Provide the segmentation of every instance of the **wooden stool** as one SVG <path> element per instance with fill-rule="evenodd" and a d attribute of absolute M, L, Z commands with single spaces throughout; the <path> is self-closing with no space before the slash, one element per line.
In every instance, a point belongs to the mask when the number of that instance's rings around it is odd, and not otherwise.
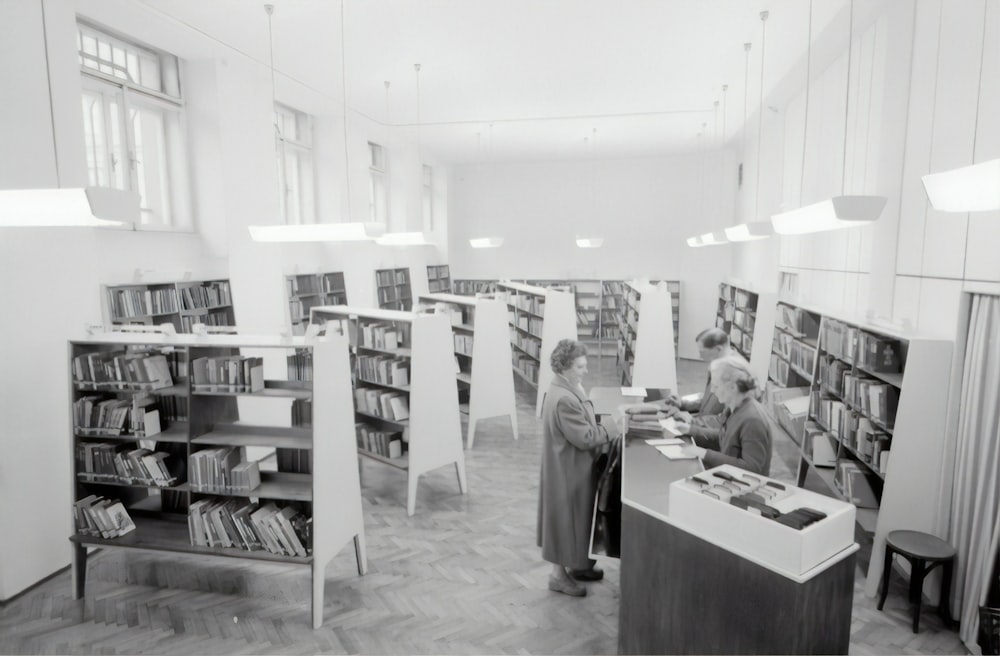
<path fill-rule="evenodd" d="M 946 542 L 934 536 L 921 532 L 906 530 L 898 530 L 888 533 L 886 540 L 884 566 L 882 580 L 882 591 L 877 607 L 881 612 L 888 593 L 893 554 L 897 554 L 907 559 L 911 567 L 910 588 L 909 592 L 910 602 L 915 604 L 913 619 L 913 632 L 918 633 L 923 583 L 927 573 L 939 565 L 943 565 L 942 579 L 938 612 L 947 627 L 954 624 L 950 614 L 948 601 L 956 549 Z"/>

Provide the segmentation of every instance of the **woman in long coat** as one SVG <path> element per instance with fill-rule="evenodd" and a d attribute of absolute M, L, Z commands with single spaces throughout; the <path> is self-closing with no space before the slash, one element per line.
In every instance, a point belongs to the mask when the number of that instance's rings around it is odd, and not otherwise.
<path fill-rule="evenodd" d="M 551 355 L 551 366 L 555 376 L 543 402 L 542 415 L 544 438 L 541 468 L 537 539 L 544 560 L 553 563 L 553 572 L 549 579 L 549 590 L 575 596 L 585 596 L 587 590 L 576 582 L 600 580 L 604 574 L 588 556 L 593 507 L 596 491 L 592 468 L 597 452 L 611 440 L 605 428 L 597 423 L 593 407 L 582 388 L 582 380 L 587 372 L 586 347 L 577 341 L 564 339 L 557 344 Z"/>

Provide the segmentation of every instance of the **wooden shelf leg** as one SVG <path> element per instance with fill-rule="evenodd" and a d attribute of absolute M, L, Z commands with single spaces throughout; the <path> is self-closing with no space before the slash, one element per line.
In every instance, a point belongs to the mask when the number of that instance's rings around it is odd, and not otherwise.
<path fill-rule="evenodd" d="M 87 547 L 76 543 L 73 544 L 72 565 L 72 578 L 74 593 L 74 599 L 80 599 L 84 597 L 85 591 L 87 560 Z"/>
<path fill-rule="evenodd" d="M 312 623 L 313 629 L 317 629 L 321 627 L 323 618 L 325 578 L 325 567 L 326 563 L 314 558 L 312 565 Z"/>
<path fill-rule="evenodd" d="M 412 516 L 415 512 L 415 508 L 417 493 L 417 487 L 420 474 L 410 469 L 408 473 L 407 516 Z"/>
<path fill-rule="evenodd" d="M 367 574 L 368 568 L 366 550 L 366 544 L 365 537 L 363 532 L 360 532 L 354 536 L 354 541 L 358 571 L 361 576 Z"/>
<path fill-rule="evenodd" d="M 459 483 L 460 491 L 463 495 L 467 493 L 467 484 L 464 460 L 461 456 L 459 459 L 455 461 L 455 465 Z"/>

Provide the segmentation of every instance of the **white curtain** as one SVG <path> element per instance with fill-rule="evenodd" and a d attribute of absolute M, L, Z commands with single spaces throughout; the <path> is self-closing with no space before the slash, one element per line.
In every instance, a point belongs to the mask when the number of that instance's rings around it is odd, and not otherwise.
<path fill-rule="evenodd" d="M 984 601 L 996 556 L 1000 534 L 1000 296 L 973 295 L 961 393 L 954 485 L 949 533 L 950 542 L 958 549 L 951 601 L 961 609 L 961 639 L 973 653 L 980 653 L 977 643 L 978 623 L 978 608 Z"/>

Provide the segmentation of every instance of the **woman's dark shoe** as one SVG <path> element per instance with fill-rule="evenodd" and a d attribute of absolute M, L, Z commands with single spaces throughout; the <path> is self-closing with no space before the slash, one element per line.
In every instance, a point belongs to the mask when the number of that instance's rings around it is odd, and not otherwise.
<path fill-rule="evenodd" d="M 549 590 L 573 596 L 580 597 L 586 596 L 586 588 L 578 584 L 574 581 L 570 579 L 560 579 L 550 576 L 548 584 Z"/>
<path fill-rule="evenodd" d="M 603 579 L 604 571 L 595 566 L 594 568 L 583 570 L 569 570 L 570 576 L 579 581 L 598 581 Z"/>

